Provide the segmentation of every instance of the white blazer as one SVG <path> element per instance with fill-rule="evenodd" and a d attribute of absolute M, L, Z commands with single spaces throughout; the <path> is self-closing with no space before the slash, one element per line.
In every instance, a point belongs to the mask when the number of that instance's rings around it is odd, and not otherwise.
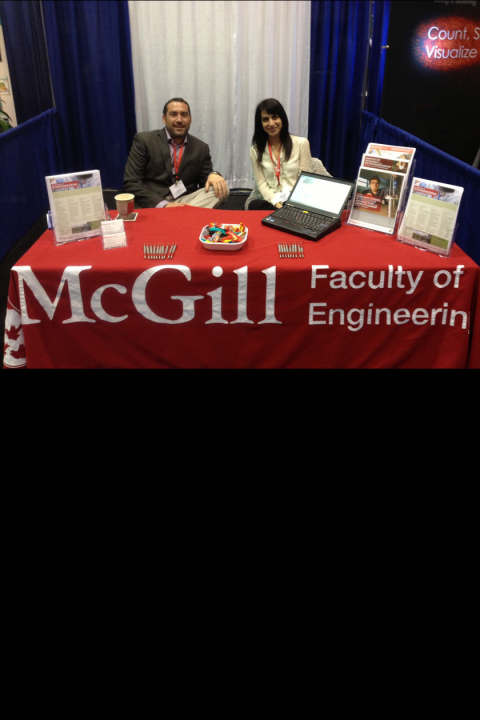
<path fill-rule="evenodd" d="M 280 182 L 283 190 L 291 191 L 292 190 L 301 171 L 311 172 L 311 153 L 308 139 L 292 135 L 292 153 L 287 163 L 285 160 L 285 155 L 283 145 L 280 156 Z M 255 146 L 250 147 L 250 155 L 254 177 L 257 186 L 264 199 L 269 203 L 277 191 L 277 179 L 275 173 L 275 168 L 271 159 L 267 143 L 260 165 L 257 162 L 257 155 Z"/>

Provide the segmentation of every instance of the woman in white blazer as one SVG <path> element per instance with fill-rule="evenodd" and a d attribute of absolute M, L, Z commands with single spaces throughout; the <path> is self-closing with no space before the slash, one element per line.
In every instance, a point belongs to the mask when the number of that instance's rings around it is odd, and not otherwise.
<path fill-rule="evenodd" d="M 255 127 L 250 154 L 255 183 L 264 200 L 252 200 L 248 205 L 248 210 L 280 208 L 291 192 L 301 171 L 310 171 L 312 158 L 308 139 L 290 134 L 288 118 L 282 105 L 278 100 L 272 98 L 261 101 L 255 111 Z"/>

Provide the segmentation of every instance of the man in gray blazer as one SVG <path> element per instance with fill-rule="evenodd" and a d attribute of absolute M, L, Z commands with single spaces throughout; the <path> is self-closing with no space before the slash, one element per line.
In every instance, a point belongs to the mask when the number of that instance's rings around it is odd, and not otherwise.
<path fill-rule="evenodd" d="M 135 195 L 135 203 L 142 207 L 160 207 L 171 208 L 186 205 L 210 208 L 220 207 L 225 201 L 229 194 L 228 186 L 222 176 L 213 168 L 208 145 L 202 141 L 188 133 L 192 120 L 188 103 L 181 98 L 174 98 L 165 104 L 163 112 L 164 129 L 139 133 L 135 135 L 130 153 L 125 168 L 123 190 Z"/>

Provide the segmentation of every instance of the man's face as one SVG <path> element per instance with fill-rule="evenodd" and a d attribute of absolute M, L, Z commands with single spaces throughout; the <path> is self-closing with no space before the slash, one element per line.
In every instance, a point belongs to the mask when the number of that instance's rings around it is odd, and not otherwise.
<path fill-rule="evenodd" d="M 369 181 L 369 185 L 371 190 L 375 195 L 378 191 L 379 189 L 379 181 L 375 179 L 373 179 Z"/>
<path fill-rule="evenodd" d="M 163 121 L 169 133 L 173 140 L 180 140 L 184 138 L 190 127 L 192 118 L 189 112 L 188 107 L 185 103 L 177 102 L 170 102 L 167 107 L 167 111 L 166 115 L 163 115 Z"/>

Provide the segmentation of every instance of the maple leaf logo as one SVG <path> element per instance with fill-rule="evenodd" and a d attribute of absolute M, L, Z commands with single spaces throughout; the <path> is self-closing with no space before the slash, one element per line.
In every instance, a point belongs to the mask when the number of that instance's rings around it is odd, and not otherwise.
<path fill-rule="evenodd" d="M 14 326 L 11 327 L 7 329 L 6 327 L 5 332 L 6 338 L 11 341 L 14 342 L 18 340 L 20 335 L 20 330 Z"/>
<path fill-rule="evenodd" d="M 11 352 L 11 357 L 17 360 L 21 360 L 24 362 L 21 364 L 25 364 L 25 347 L 24 349 L 23 345 L 21 349 L 17 351 L 15 350 Z"/>
<path fill-rule="evenodd" d="M 21 315 L 12 305 L 8 300 L 5 322 L 4 349 L 4 366 L 7 368 L 13 368 L 26 367 L 26 360 L 23 330 L 21 320 Z"/>

